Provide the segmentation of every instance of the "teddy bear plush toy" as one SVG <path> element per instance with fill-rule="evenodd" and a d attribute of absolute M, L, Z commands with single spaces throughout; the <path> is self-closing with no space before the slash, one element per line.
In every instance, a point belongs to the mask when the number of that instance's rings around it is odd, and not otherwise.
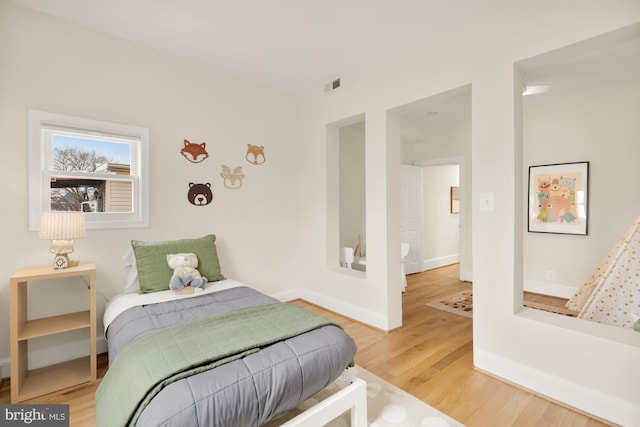
<path fill-rule="evenodd" d="M 196 255 L 192 253 L 180 253 L 176 254 L 171 254 L 167 255 L 167 262 L 169 266 L 173 271 L 169 286 L 174 292 L 181 293 L 190 293 L 199 288 L 201 289 L 207 282 L 207 278 L 201 275 L 197 269 L 198 265 L 198 259 Z"/>

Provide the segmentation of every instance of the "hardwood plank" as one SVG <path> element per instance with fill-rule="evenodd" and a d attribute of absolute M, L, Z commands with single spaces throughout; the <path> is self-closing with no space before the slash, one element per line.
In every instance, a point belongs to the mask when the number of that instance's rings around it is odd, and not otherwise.
<path fill-rule="evenodd" d="M 552 403 L 536 396 L 534 396 L 523 409 L 516 420 L 515 425 L 526 427 L 536 427 L 544 425 L 542 421 L 543 414 Z"/>
<path fill-rule="evenodd" d="M 514 391 L 507 388 L 499 387 L 476 412 L 472 414 L 473 424 L 480 426 L 488 426 L 492 425 L 499 426 L 507 426 L 514 425 L 516 419 L 528 404 L 533 397 L 533 395 L 525 391 L 521 390 Z"/>

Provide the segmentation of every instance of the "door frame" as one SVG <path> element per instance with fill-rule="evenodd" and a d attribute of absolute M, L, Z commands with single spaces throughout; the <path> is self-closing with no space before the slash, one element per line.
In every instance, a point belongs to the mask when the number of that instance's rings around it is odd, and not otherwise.
<path fill-rule="evenodd" d="M 461 156 L 454 157 L 435 159 L 413 162 L 413 166 L 427 167 L 449 165 L 459 165 L 460 197 L 460 231 L 459 235 L 460 255 L 460 280 L 467 281 L 472 281 L 470 268 L 469 270 L 470 260 L 466 249 L 471 242 L 468 242 L 467 234 L 468 232 L 467 221 L 470 216 L 466 201 L 471 189 L 468 186 L 465 157 Z"/>

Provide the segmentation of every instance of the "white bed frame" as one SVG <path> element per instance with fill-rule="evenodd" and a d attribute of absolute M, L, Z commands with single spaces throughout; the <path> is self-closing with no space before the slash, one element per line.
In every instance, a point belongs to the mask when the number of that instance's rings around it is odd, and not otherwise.
<path fill-rule="evenodd" d="M 320 427 L 325 425 L 348 410 L 351 410 L 351 427 L 367 427 L 368 423 L 367 416 L 367 390 L 365 381 L 350 374 L 345 372 L 335 381 L 339 386 L 345 385 L 341 390 L 313 406 L 289 421 L 283 424 L 282 427 Z"/>

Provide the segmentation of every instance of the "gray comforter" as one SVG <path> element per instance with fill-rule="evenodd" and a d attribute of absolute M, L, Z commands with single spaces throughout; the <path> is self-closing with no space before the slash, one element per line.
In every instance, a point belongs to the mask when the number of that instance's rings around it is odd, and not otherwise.
<path fill-rule="evenodd" d="M 153 399 L 140 416 L 137 424 L 143 426 L 260 426 L 274 417 L 291 409 L 320 391 L 337 378 L 352 361 L 356 350 L 355 343 L 343 330 L 335 326 L 326 326 L 272 345 L 243 358 L 168 385 Z M 110 325 L 106 333 L 109 344 L 109 361 L 114 360 L 127 343 L 154 330 L 189 320 L 227 312 L 246 307 L 276 302 L 278 301 L 247 287 L 239 287 L 201 296 L 131 308 L 119 315 Z"/>

